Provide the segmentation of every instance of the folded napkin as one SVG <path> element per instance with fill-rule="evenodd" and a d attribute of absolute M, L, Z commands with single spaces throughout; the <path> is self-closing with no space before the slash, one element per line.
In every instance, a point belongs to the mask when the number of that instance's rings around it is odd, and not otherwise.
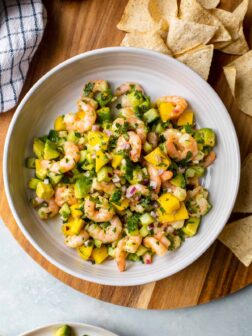
<path fill-rule="evenodd" d="M 4 112 L 10 109 L 16 105 L 26 77 L 31 60 L 42 38 L 46 22 L 46 12 L 41 0 L 0 0 L 0 112 Z"/>

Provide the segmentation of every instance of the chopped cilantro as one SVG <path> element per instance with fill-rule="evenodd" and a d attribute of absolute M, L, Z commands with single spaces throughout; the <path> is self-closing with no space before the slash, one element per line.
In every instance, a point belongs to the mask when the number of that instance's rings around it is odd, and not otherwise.
<path fill-rule="evenodd" d="M 118 189 L 112 194 L 112 195 L 110 199 L 111 202 L 117 204 L 118 204 L 121 199 L 122 193 L 122 191 Z"/>
<path fill-rule="evenodd" d="M 83 96 L 87 97 L 88 96 L 89 96 L 93 89 L 94 85 L 92 82 L 88 82 L 85 86 L 83 90 Z"/>
<path fill-rule="evenodd" d="M 135 231 L 138 230 L 139 216 L 140 218 L 139 214 L 135 214 L 133 215 L 127 220 L 127 224 L 128 232 L 130 233 Z"/>

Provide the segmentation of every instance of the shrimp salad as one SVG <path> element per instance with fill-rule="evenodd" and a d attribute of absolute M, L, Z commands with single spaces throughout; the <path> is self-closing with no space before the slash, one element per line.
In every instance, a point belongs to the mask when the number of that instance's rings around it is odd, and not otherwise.
<path fill-rule="evenodd" d="M 35 176 L 29 180 L 29 188 L 35 191 L 31 203 L 41 219 L 46 220 L 59 215 L 62 220 L 62 232 L 66 246 L 77 251 L 80 257 L 87 261 L 100 264 L 112 257 L 116 261 L 119 271 L 126 271 L 127 261 L 151 264 L 155 255 L 161 256 L 180 247 L 185 238 L 194 236 L 198 231 L 201 219 L 211 208 L 207 191 L 202 185 L 202 179 L 208 166 L 214 162 L 216 156 L 213 149 L 217 140 L 214 131 L 209 128 L 196 129 L 194 112 L 189 109 L 185 99 L 178 96 L 164 96 L 152 102 L 141 86 L 136 83 L 124 83 L 113 91 L 106 80 L 95 80 L 85 84 L 81 97 L 77 104 L 77 112 L 58 116 L 55 121 L 54 128 L 46 135 L 34 139 L 33 148 L 34 156 L 26 159 L 26 168 L 35 169 Z"/>

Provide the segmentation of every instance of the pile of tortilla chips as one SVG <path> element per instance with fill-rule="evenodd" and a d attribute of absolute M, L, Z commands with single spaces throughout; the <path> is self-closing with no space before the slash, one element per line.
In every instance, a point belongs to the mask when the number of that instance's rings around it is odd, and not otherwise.
<path fill-rule="evenodd" d="M 243 33 L 243 20 L 248 7 L 248 0 L 243 0 L 237 8 L 232 12 L 216 8 L 221 0 L 129 0 L 122 17 L 117 26 L 120 30 L 127 32 L 120 46 L 147 48 L 172 56 L 190 67 L 207 80 L 211 66 L 214 49 L 218 49 L 226 53 L 242 55 L 249 50 L 248 46 Z"/>
<path fill-rule="evenodd" d="M 252 215 L 250 215 L 244 218 L 227 225 L 219 236 L 219 240 L 229 248 L 239 259 L 245 266 L 249 266 L 252 261 Z M 238 194 L 236 202 L 233 211 L 236 213 L 252 214 L 252 182 L 251 176 L 252 170 L 252 154 L 249 154 L 242 164 L 241 173 L 240 185 Z"/>

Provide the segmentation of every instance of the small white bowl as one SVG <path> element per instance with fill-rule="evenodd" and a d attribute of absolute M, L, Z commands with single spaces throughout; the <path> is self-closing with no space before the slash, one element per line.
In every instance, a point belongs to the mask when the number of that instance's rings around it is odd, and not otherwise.
<path fill-rule="evenodd" d="M 180 271 L 201 256 L 214 241 L 228 220 L 236 198 L 239 183 L 240 171 L 240 158 L 237 137 L 230 117 L 225 107 L 216 93 L 208 84 L 189 68 L 172 58 L 150 51 L 141 49 L 116 47 L 91 51 L 74 57 L 55 67 L 40 79 L 30 90 L 19 105 L 9 128 L 5 144 L 4 159 L 4 181 L 7 197 L 13 214 L 18 225 L 26 237 L 37 250 L 48 260 L 62 270 L 79 278 L 100 284 L 121 286 L 138 285 L 161 279 Z M 114 86 L 126 81 L 131 81 L 140 83 L 153 100 L 164 95 L 180 95 L 188 101 L 192 110 L 196 113 L 196 118 L 199 126 L 213 128 L 217 134 L 218 144 L 216 148 L 217 158 L 215 164 L 209 168 L 203 184 L 210 190 L 210 199 L 214 207 L 203 220 L 199 232 L 195 237 L 188 239 L 178 251 L 169 253 L 164 257 L 155 257 L 152 265 L 145 265 L 138 263 L 130 263 L 126 272 L 120 274 L 113 260 L 100 265 L 93 265 L 82 260 L 75 251 L 64 246 L 63 237 L 60 231 L 60 221 L 56 219 L 47 222 L 41 221 L 29 203 L 30 194 L 27 187 L 30 171 L 24 167 L 24 158 L 32 154 L 32 144 L 34 137 L 45 134 L 53 127 L 55 116 L 76 110 L 76 101 L 80 95 L 84 83 L 91 79 L 106 79 Z"/>

